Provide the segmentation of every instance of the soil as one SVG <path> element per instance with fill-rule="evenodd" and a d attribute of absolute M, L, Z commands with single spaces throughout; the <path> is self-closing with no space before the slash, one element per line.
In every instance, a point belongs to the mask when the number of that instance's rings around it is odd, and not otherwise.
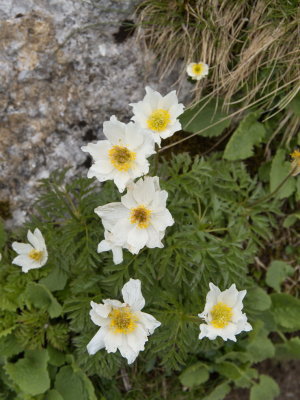
<path fill-rule="evenodd" d="M 259 369 L 260 373 L 264 374 L 269 375 L 275 379 L 278 384 L 280 388 L 281 393 L 276 400 L 300 400 L 300 383 L 299 379 L 300 373 L 300 361 L 275 362 L 268 360 L 260 364 Z M 233 390 L 224 400 L 248 400 L 250 397 L 249 390 L 243 389 Z"/>

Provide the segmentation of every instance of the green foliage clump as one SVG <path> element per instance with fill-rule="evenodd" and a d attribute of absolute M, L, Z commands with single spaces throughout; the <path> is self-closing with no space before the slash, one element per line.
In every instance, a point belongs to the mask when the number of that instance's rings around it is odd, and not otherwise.
<path fill-rule="evenodd" d="M 18 234 L 10 233 L 0 242 L 3 258 L 0 273 L 0 361 L 3 367 L 0 377 L 0 387 L 6 399 L 86 400 L 105 399 L 158 399 L 158 393 L 173 393 L 167 399 L 222 399 L 233 387 L 250 388 L 252 400 L 263 398 L 273 399 L 278 393 L 277 384 L 269 377 L 258 373 L 255 364 L 276 355 L 282 359 L 299 354 L 299 341 L 295 338 L 287 340 L 284 335 L 299 329 L 299 300 L 290 294 L 280 292 L 281 285 L 292 273 L 288 266 L 282 274 L 272 262 L 265 284 L 257 274 L 249 274 L 266 243 L 273 239 L 281 216 L 282 196 L 266 201 L 261 201 L 269 192 L 268 184 L 258 184 L 258 176 L 250 176 L 244 163 L 225 160 L 217 153 L 207 158 L 191 157 L 187 154 L 180 154 L 158 164 L 162 187 L 169 192 L 168 207 L 176 223 L 167 230 L 163 249 L 144 249 L 137 256 L 125 251 L 123 264 L 113 265 L 111 253 L 96 254 L 97 245 L 103 237 L 102 223 L 94 212 L 96 206 L 119 200 L 119 195 L 112 182 L 105 183 L 101 190 L 95 181 L 84 178 L 74 178 L 68 183 L 64 172 L 56 172 L 41 183 L 40 192 L 31 221 Z M 89 320 L 90 301 L 100 302 L 106 298 L 119 298 L 121 288 L 130 277 L 142 280 L 142 290 L 146 300 L 146 309 L 162 323 L 151 337 L 134 365 L 129 367 L 119 353 L 109 354 L 102 350 L 93 356 L 87 355 L 86 346 L 98 328 Z M 203 310 L 209 282 L 213 282 L 223 290 L 235 282 L 239 290 L 246 289 L 245 311 L 253 328 L 253 332 L 240 334 L 237 343 L 198 339 L 200 319 L 196 315 Z M 47 264 L 40 269 L 31 270 L 26 274 L 10 262 L 15 257 L 10 244 L 15 240 L 22 241 L 27 231 L 37 227 L 41 230 L 46 241 L 49 257 Z M 276 293 L 269 293 L 268 286 L 275 289 Z"/>

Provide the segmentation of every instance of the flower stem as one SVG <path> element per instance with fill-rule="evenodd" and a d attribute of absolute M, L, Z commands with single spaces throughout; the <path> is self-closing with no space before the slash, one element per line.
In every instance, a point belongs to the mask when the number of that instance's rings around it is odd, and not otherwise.
<path fill-rule="evenodd" d="M 256 205 L 261 203 L 273 197 L 282 187 L 293 174 L 297 168 L 298 167 L 294 167 L 290 172 L 282 181 L 272 192 L 251 204 L 247 207 L 251 208 Z"/>

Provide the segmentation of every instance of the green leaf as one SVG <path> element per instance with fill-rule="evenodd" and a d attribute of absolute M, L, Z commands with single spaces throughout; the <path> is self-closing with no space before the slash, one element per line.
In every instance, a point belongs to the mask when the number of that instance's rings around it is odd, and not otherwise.
<path fill-rule="evenodd" d="M 242 372 L 237 365 L 233 363 L 228 361 L 225 361 L 221 363 L 217 365 L 216 365 L 215 369 L 218 373 L 231 380 L 235 380 L 241 377 L 242 373 Z"/>
<path fill-rule="evenodd" d="M 229 393 L 231 389 L 229 384 L 227 382 L 223 382 L 223 383 L 217 386 L 211 391 L 209 395 L 208 395 L 201 399 L 203 400 L 223 400 L 228 393 Z"/>
<path fill-rule="evenodd" d="M 49 345 L 47 348 L 49 356 L 49 364 L 60 367 L 61 366 L 66 362 L 66 355 Z"/>
<path fill-rule="evenodd" d="M 182 385 L 189 387 L 193 387 L 201 384 L 207 381 L 209 377 L 208 366 L 203 363 L 199 362 L 187 368 L 179 375 L 179 379 Z"/>
<path fill-rule="evenodd" d="M 37 308 L 48 311 L 51 318 L 57 317 L 62 313 L 62 308 L 55 298 L 51 293 L 44 285 L 35 283 L 30 281 L 27 286 L 25 294 L 27 298 L 30 302 L 33 305 Z"/>
<path fill-rule="evenodd" d="M 35 350 L 31 351 L 26 351 L 24 358 L 19 360 L 15 363 L 8 363 L 6 366 L 6 371 L 10 377 L 20 388 L 25 394 L 35 395 L 43 393 L 49 389 L 50 385 L 50 381 L 48 373 L 47 368 L 48 355 L 47 350 Z"/>
<path fill-rule="evenodd" d="M 273 159 L 271 167 L 270 176 L 270 192 L 273 192 L 286 177 L 287 177 L 291 170 L 291 163 L 285 160 L 286 154 L 284 149 L 279 149 Z M 282 199 L 290 196 L 295 190 L 296 186 L 296 182 L 294 178 L 290 177 L 284 184 L 278 192 L 277 195 L 279 199 Z"/>
<path fill-rule="evenodd" d="M 250 393 L 250 400 L 273 400 L 279 395 L 280 391 L 278 384 L 270 377 L 266 375 L 260 375 L 260 382 L 252 387 Z"/>
<path fill-rule="evenodd" d="M 3 356 L 10 357 L 18 354 L 24 350 L 23 348 L 17 340 L 15 336 L 16 335 L 11 334 L 7 336 L 0 339 L 0 356 Z"/>
<path fill-rule="evenodd" d="M 292 111 L 296 116 L 300 117 L 300 94 L 298 91 L 298 93 L 290 102 L 287 106 L 286 108 Z"/>
<path fill-rule="evenodd" d="M 199 134 L 202 136 L 209 137 L 213 137 L 218 136 L 222 133 L 224 129 L 230 125 L 230 118 L 229 118 L 221 122 L 218 122 L 228 115 L 222 110 L 222 105 L 217 103 L 215 99 L 209 101 L 209 103 L 205 105 L 201 102 L 191 109 L 186 110 L 179 118 L 182 125 L 182 129 L 187 132 L 195 133 L 201 130 L 205 129 L 204 131 Z M 210 128 L 206 129 L 206 128 L 211 125 L 216 123 L 216 125 Z M 200 108 L 205 107 L 202 109 Z"/>
<path fill-rule="evenodd" d="M 283 343 L 276 345 L 275 350 L 276 348 L 276 357 L 283 360 L 292 360 L 290 359 L 296 360 L 300 360 L 300 339 L 299 337 L 295 337 Z"/>
<path fill-rule="evenodd" d="M 294 213 L 289 215 L 284 219 L 283 226 L 286 228 L 288 228 L 297 222 L 300 218 L 300 212 L 296 212 Z"/>
<path fill-rule="evenodd" d="M 74 371 L 71 366 L 62 367 L 56 377 L 55 384 L 55 389 L 60 393 L 64 400 L 97 400 L 94 391 L 93 385 L 84 373 L 80 370 Z"/>
<path fill-rule="evenodd" d="M 275 351 L 274 345 L 268 337 L 268 332 L 264 328 L 264 324 L 261 320 L 253 326 L 254 329 L 250 332 L 249 337 L 249 342 L 247 345 L 247 350 L 251 357 L 254 363 L 263 361 L 265 359 L 274 357 Z"/>
<path fill-rule="evenodd" d="M 245 299 L 245 305 L 253 310 L 258 311 L 263 311 L 269 309 L 271 305 L 271 301 L 270 297 L 263 289 L 259 287 L 255 287 L 248 290 Z"/>
<path fill-rule="evenodd" d="M 254 145 L 260 144 L 264 137 L 266 132 L 264 125 L 257 121 L 257 120 L 261 113 L 260 111 L 256 111 L 246 115 L 240 123 L 238 127 L 233 134 L 228 142 L 224 152 L 224 158 L 233 161 L 238 160 L 242 160 L 251 157 L 253 154 L 253 149 Z"/>
<path fill-rule="evenodd" d="M 65 271 L 61 270 L 60 268 L 56 267 L 57 268 L 53 268 L 47 277 L 40 279 L 40 283 L 46 286 L 50 291 L 63 290 L 66 284 L 68 277 Z"/>
<path fill-rule="evenodd" d="M 287 277 L 293 275 L 294 271 L 294 269 L 288 264 L 282 261 L 273 261 L 269 267 L 267 271 L 266 278 L 266 284 L 274 289 L 278 292 L 280 292 L 280 286 L 284 281 Z"/>
<path fill-rule="evenodd" d="M 64 400 L 62 396 L 59 393 L 59 392 L 54 389 L 50 390 L 46 395 L 45 400 Z"/>
<path fill-rule="evenodd" d="M 288 294 L 271 294 L 272 304 L 272 311 L 274 315 L 275 320 L 280 327 L 284 330 L 289 332 L 296 331 L 300 329 L 300 300 Z"/>
<path fill-rule="evenodd" d="M 243 375 L 234 382 L 235 386 L 242 388 L 249 388 L 252 386 L 252 382 L 253 380 L 258 378 L 258 372 L 256 369 L 252 368 L 247 368 L 247 369 L 242 372 L 244 372 Z"/>

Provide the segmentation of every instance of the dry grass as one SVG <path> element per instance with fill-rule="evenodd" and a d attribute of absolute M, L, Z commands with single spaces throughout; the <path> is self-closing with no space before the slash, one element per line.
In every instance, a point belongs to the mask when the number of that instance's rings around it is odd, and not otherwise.
<path fill-rule="evenodd" d="M 199 99 L 204 90 L 212 96 L 222 96 L 225 100 L 225 105 L 238 104 L 242 108 L 258 100 L 266 108 L 284 107 L 296 94 L 300 88 L 300 8 L 298 0 L 213 0 L 209 1 L 199 0 L 144 0 L 137 11 L 138 38 L 146 47 L 152 49 L 157 54 L 159 73 L 162 79 L 174 69 L 178 67 L 178 59 L 182 59 L 180 82 L 186 79 L 185 66 L 192 61 L 203 61 L 211 66 L 209 77 L 195 84 L 195 98 Z"/>

